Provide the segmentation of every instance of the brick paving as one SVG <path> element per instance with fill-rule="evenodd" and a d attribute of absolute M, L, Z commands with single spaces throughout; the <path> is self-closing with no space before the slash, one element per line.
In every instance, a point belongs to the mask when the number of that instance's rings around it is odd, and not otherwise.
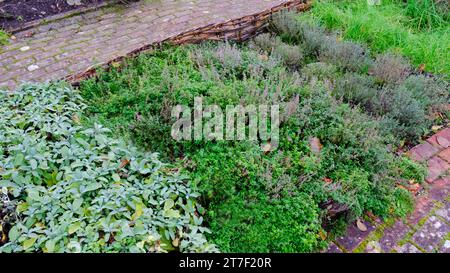
<path fill-rule="evenodd" d="M 324 252 L 333 253 L 344 253 L 355 252 L 378 253 L 450 253 L 450 137 L 450 128 L 445 128 L 410 150 L 408 154 L 411 158 L 428 165 L 428 174 L 425 182 L 427 190 L 416 197 L 415 211 L 405 219 L 397 219 L 385 224 L 380 221 L 376 223 L 366 222 L 367 231 L 360 231 L 355 224 L 350 225 L 345 235 L 334 240 Z"/>
<path fill-rule="evenodd" d="M 284 4 L 288 4 L 296 1 L 290 0 L 163 0 L 159 1 L 143 1 L 126 6 L 116 6 L 101 9 L 55 21 L 14 34 L 15 39 L 11 40 L 9 45 L 0 47 L 0 89 L 13 89 L 23 81 L 42 81 L 60 79 L 85 72 L 91 68 L 111 61 L 145 47 L 165 40 L 185 32 L 209 25 L 222 23 L 232 20 L 259 13 Z"/>

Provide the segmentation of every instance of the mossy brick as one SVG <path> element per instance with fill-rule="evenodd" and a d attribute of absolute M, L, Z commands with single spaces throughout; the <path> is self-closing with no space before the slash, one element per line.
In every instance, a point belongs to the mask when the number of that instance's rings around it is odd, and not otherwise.
<path fill-rule="evenodd" d="M 417 248 L 417 247 L 410 243 L 407 243 L 401 246 L 397 246 L 395 247 L 395 251 L 398 253 L 422 253 L 422 251 Z"/>
<path fill-rule="evenodd" d="M 436 210 L 435 214 L 443 219 L 448 223 L 450 224 L 450 202 L 446 201 L 443 202 L 445 202 L 443 207 L 437 210 Z"/>
<path fill-rule="evenodd" d="M 343 253 L 343 252 L 335 243 L 331 242 L 328 246 L 326 250 L 323 251 L 323 253 Z"/>
<path fill-rule="evenodd" d="M 404 238 L 410 229 L 410 227 L 401 220 L 398 220 L 391 226 L 384 229 L 382 237 L 379 240 L 380 247 L 382 251 L 383 252 L 391 252 L 398 243 L 398 242 Z"/>
<path fill-rule="evenodd" d="M 412 240 L 419 246 L 423 249 L 428 252 L 432 252 L 436 248 L 437 248 L 442 240 L 446 234 L 450 232 L 450 226 L 439 218 L 435 216 L 431 216 L 419 230 L 412 236 Z"/>
<path fill-rule="evenodd" d="M 342 247 L 348 252 L 352 252 L 355 249 L 362 243 L 365 238 L 367 238 L 372 231 L 375 230 L 375 225 L 367 221 L 363 221 L 364 225 L 367 227 L 367 231 L 362 231 L 357 227 L 356 223 L 351 223 L 348 227 L 344 236 L 338 237 L 336 240 L 337 244 Z"/>

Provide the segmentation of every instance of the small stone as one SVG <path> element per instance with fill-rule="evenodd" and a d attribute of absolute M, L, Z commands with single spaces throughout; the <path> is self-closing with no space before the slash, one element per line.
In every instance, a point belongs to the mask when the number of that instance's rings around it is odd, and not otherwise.
<path fill-rule="evenodd" d="M 20 48 L 20 52 L 21 50 L 22 52 L 30 50 L 30 47 L 28 46 L 24 46 Z"/>
<path fill-rule="evenodd" d="M 450 227 L 441 220 L 435 216 L 431 216 L 412 238 L 417 245 L 428 252 L 432 252 L 435 249 L 450 230 Z"/>
<path fill-rule="evenodd" d="M 28 65 L 28 69 L 27 67 L 28 71 L 30 71 L 31 72 L 36 70 L 39 69 L 39 66 L 35 65 L 30 65 L 29 67 Z"/>
<path fill-rule="evenodd" d="M 311 151 L 315 154 L 319 154 L 322 148 L 322 145 L 319 138 L 315 137 L 313 137 L 309 139 L 309 143 Z"/>

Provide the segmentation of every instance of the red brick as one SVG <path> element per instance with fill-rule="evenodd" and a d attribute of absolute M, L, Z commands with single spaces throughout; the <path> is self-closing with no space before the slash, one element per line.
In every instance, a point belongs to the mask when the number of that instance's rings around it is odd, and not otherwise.
<path fill-rule="evenodd" d="M 441 149 L 450 147 L 450 128 L 446 128 L 427 139 L 427 142 L 431 143 L 432 145 Z M 442 138 L 442 139 L 440 142 L 439 140 Z"/>
<path fill-rule="evenodd" d="M 421 143 L 423 144 L 418 145 L 411 149 L 408 153 L 410 157 L 414 160 L 419 161 L 424 161 L 430 158 L 434 155 L 439 152 L 439 149 L 436 147 L 427 142 Z"/>
<path fill-rule="evenodd" d="M 430 212 L 434 205 L 433 203 L 433 199 L 431 199 L 431 195 L 425 195 L 417 197 L 416 199 L 414 211 L 408 218 L 408 223 L 412 225 L 415 225 L 424 217 Z"/>
<path fill-rule="evenodd" d="M 450 168 L 450 164 L 438 157 L 436 156 L 428 160 L 428 174 L 426 178 L 427 183 L 431 183 L 442 175 L 446 173 L 446 171 Z"/>
<path fill-rule="evenodd" d="M 440 153 L 437 155 L 441 158 L 450 163 L 450 148 L 449 148 L 445 149 L 446 150 L 440 152 Z"/>

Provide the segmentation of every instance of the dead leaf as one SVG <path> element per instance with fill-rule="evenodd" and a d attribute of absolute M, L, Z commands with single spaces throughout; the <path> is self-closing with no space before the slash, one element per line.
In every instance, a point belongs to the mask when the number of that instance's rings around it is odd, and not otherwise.
<path fill-rule="evenodd" d="M 179 243 L 179 238 L 178 237 L 176 238 L 172 241 L 172 243 L 174 247 L 178 247 Z"/>
<path fill-rule="evenodd" d="M 374 221 L 376 221 L 378 219 L 371 211 L 367 211 L 366 214 L 368 217 Z"/>
<path fill-rule="evenodd" d="M 31 31 L 29 32 L 27 32 L 24 36 L 28 38 L 34 36 L 35 32 Z"/>
<path fill-rule="evenodd" d="M 72 119 L 76 124 L 80 124 L 80 119 L 75 113 L 72 117 Z"/>
<path fill-rule="evenodd" d="M 269 143 L 265 143 L 267 144 L 264 144 L 261 148 L 264 153 L 267 154 L 271 151 L 272 147 L 273 146 Z"/>
<path fill-rule="evenodd" d="M 263 55 L 259 55 L 259 59 L 262 61 L 267 61 L 268 60 L 268 56 L 265 54 L 261 54 Z"/>
<path fill-rule="evenodd" d="M 449 142 L 446 138 L 439 136 L 437 136 L 436 139 L 437 143 L 442 146 L 442 147 L 447 148 L 450 146 L 450 140 Z"/>
<path fill-rule="evenodd" d="M 121 63 L 119 62 L 113 62 L 112 61 L 111 66 L 115 68 L 119 68 L 121 65 Z"/>
<path fill-rule="evenodd" d="M 416 183 L 412 184 L 408 187 L 408 189 L 411 193 L 415 194 L 419 191 L 421 187 L 420 184 Z"/>
<path fill-rule="evenodd" d="M 326 183 L 331 183 L 334 181 L 332 179 L 328 178 L 324 177 L 326 178 L 323 178 L 323 181 Z"/>
<path fill-rule="evenodd" d="M 125 159 L 121 160 L 121 163 L 119 167 L 121 169 L 128 165 L 130 162 L 128 159 Z"/>
<path fill-rule="evenodd" d="M 436 125 L 432 126 L 432 131 L 436 132 L 440 130 L 440 129 L 444 127 L 442 126 L 441 126 Z"/>
<path fill-rule="evenodd" d="M 17 38 L 17 37 L 13 35 L 11 36 L 10 37 L 11 40 L 16 40 Z"/>
<path fill-rule="evenodd" d="M 424 64 L 420 64 L 418 68 L 418 71 L 421 73 L 423 73 L 425 70 L 426 65 Z"/>
<path fill-rule="evenodd" d="M 309 139 L 309 141 L 310 147 L 312 152 L 316 154 L 319 154 L 322 148 L 322 145 L 320 141 L 317 137 L 313 137 Z"/>
<path fill-rule="evenodd" d="M 357 219 L 356 223 L 357 227 L 360 231 L 365 232 L 367 231 L 367 228 L 365 224 L 359 219 Z"/>
<path fill-rule="evenodd" d="M 326 241 L 327 235 L 323 230 L 322 230 L 320 230 L 319 233 L 320 238 L 324 241 L 325 239 Z"/>

